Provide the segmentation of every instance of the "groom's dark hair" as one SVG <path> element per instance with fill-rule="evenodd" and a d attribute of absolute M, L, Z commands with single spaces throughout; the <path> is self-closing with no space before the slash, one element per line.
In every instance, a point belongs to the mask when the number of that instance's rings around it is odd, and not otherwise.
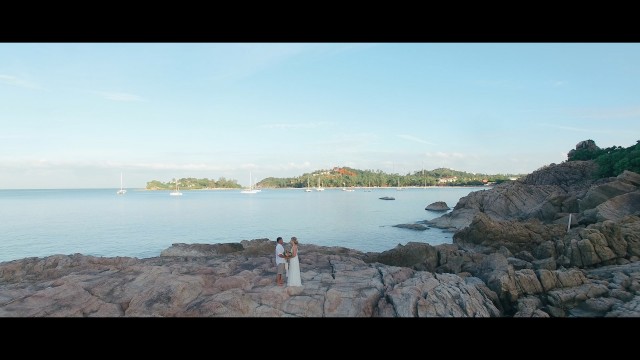
<path fill-rule="evenodd" d="M 282 237 L 277 237 L 277 241 L 276 239 L 277 243 L 278 241 L 282 240 Z"/>

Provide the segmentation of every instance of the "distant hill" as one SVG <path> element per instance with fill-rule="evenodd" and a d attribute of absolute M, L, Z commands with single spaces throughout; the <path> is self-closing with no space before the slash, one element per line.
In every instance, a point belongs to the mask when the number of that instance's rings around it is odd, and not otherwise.
<path fill-rule="evenodd" d="M 268 188 L 297 188 L 314 187 L 320 186 L 328 188 L 335 187 L 411 187 L 434 186 L 478 186 L 499 183 L 504 181 L 513 180 L 527 174 L 485 174 L 471 173 L 444 168 L 440 168 L 428 171 L 418 171 L 402 175 L 386 173 L 380 170 L 363 170 L 346 167 L 333 167 L 335 168 L 318 170 L 295 177 L 283 178 L 268 177 L 257 183 L 257 187 Z"/>

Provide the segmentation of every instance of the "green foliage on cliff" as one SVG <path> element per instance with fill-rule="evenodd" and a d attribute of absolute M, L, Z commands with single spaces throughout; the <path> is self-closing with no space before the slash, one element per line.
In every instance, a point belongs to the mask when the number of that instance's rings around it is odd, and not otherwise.
<path fill-rule="evenodd" d="M 616 176 L 627 170 L 638 173 L 640 173 L 640 140 L 637 141 L 636 144 L 626 148 L 619 146 L 614 146 L 607 148 L 599 149 L 591 139 L 586 142 L 591 142 L 592 146 L 577 148 L 569 152 L 567 161 L 589 160 L 593 160 L 598 164 L 597 177 L 600 178 Z"/>
<path fill-rule="evenodd" d="M 616 146 L 603 149 L 603 153 L 598 156 L 595 160 L 598 165 L 598 173 L 600 177 L 616 176 L 627 170 L 638 173 L 640 173 L 640 140 L 636 144 L 627 148 L 617 147 Z"/>

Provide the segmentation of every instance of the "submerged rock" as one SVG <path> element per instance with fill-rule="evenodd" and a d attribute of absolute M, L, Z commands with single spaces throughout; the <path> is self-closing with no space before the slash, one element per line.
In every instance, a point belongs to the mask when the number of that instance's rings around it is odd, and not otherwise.
<path fill-rule="evenodd" d="M 418 223 L 414 223 L 412 224 L 401 224 L 393 225 L 394 227 L 410 229 L 415 230 L 427 230 L 430 228 L 429 227 L 423 224 Z"/>

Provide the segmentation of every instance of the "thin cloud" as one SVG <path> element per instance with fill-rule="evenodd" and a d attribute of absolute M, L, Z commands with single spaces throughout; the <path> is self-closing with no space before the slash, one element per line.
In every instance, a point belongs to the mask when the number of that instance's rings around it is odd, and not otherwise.
<path fill-rule="evenodd" d="M 263 128 L 284 129 L 311 129 L 318 128 L 324 126 L 328 124 L 327 122 L 309 122 L 307 123 L 282 123 L 266 124 L 259 127 Z"/>
<path fill-rule="evenodd" d="M 480 80 L 475 83 L 479 86 L 492 88 L 512 90 L 521 89 L 523 85 L 516 83 L 511 80 Z"/>
<path fill-rule="evenodd" d="M 261 173 L 278 173 L 283 171 L 296 170 L 306 170 L 311 168 L 311 163 L 308 161 L 304 161 L 299 163 L 293 162 L 289 162 L 284 164 L 280 164 L 261 166 L 251 163 L 238 164 L 233 166 L 225 165 L 213 165 L 201 163 L 182 164 L 168 163 L 138 163 L 132 164 L 128 167 L 136 169 L 159 170 L 184 171 L 197 171 L 222 172 L 248 171 L 250 170 Z M 116 168 L 121 167 L 121 165 L 112 164 L 108 167 Z"/>
<path fill-rule="evenodd" d="M 401 134 L 400 135 L 396 135 L 397 137 L 411 141 L 421 143 L 431 145 L 435 145 L 432 143 L 427 141 L 411 135 Z"/>
<path fill-rule="evenodd" d="M 223 45 L 213 47 L 216 51 L 211 55 L 214 60 L 219 72 L 212 76 L 213 81 L 224 79 L 238 80 L 248 78 L 267 69 L 274 67 L 306 51 L 314 46 L 307 44 L 241 44 Z"/>
<path fill-rule="evenodd" d="M 223 44 L 223 45 L 212 47 L 213 51 L 211 54 L 212 60 L 216 65 L 218 72 L 211 75 L 211 80 L 216 81 L 224 79 L 237 80 L 249 78 L 257 74 L 279 66 L 292 59 L 304 55 L 314 56 L 319 61 L 328 56 L 365 49 L 376 45 L 374 44 L 330 44 L 296 43 L 261 44 Z"/>
<path fill-rule="evenodd" d="M 138 95 L 126 93 L 116 92 L 99 92 L 100 95 L 107 100 L 123 102 L 133 102 L 144 101 L 144 99 Z"/>
<path fill-rule="evenodd" d="M 10 157 L 6 156 L 4 157 L 0 157 L 0 167 L 7 168 L 26 168 L 30 169 L 45 168 L 53 168 L 63 166 L 67 166 L 86 165 L 82 162 L 74 162 L 62 161 L 50 160 L 46 158 L 38 157 L 39 158 L 31 157 Z"/>
<path fill-rule="evenodd" d="M 349 134 L 341 133 L 339 134 L 334 134 L 330 139 L 317 141 L 315 145 L 325 148 L 325 153 L 346 153 L 354 151 L 358 149 L 366 149 L 378 143 L 378 138 L 375 134 L 369 133 L 365 133 Z"/>
<path fill-rule="evenodd" d="M 126 167 L 131 169 L 150 170 L 168 170 L 201 171 L 213 171 L 232 170 L 235 168 L 218 166 L 202 163 L 189 163 L 185 164 L 169 163 L 133 163 L 129 164 L 120 162 L 108 161 L 74 161 L 51 159 L 42 157 L 32 158 L 19 158 L 4 156 L 6 157 L 0 157 L 0 167 L 22 167 L 37 168 L 96 168 L 105 169 Z"/>
<path fill-rule="evenodd" d="M 556 87 L 561 87 L 567 84 L 568 84 L 568 82 L 563 80 L 558 80 L 554 82 L 553 81 L 553 86 Z"/>
<path fill-rule="evenodd" d="M 311 163 L 309 161 L 305 161 L 299 164 L 291 162 L 286 164 L 285 170 L 286 169 L 307 169 L 311 167 Z"/>
<path fill-rule="evenodd" d="M 131 166 L 135 168 L 157 170 L 179 170 L 210 171 L 215 171 L 228 170 L 230 169 L 218 166 L 214 166 L 202 163 L 177 164 L 173 163 L 136 163 Z"/>
<path fill-rule="evenodd" d="M 37 84 L 14 76 L 0 74 L 0 83 L 18 87 L 37 90 L 42 88 Z"/>
<path fill-rule="evenodd" d="M 30 134 L 0 134 L 0 140 L 19 140 L 30 139 L 28 140 L 35 138 L 35 136 Z"/>
<path fill-rule="evenodd" d="M 438 152 L 432 153 L 428 152 L 424 154 L 426 158 L 443 159 L 463 159 L 468 157 L 467 155 L 460 153 L 455 152 L 453 153 Z"/>
<path fill-rule="evenodd" d="M 623 119 L 640 118 L 640 107 L 623 107 L 619 108 L 597 109 L 577 109 L 570 112 L 572 116 L 575 116 L 580 118 L 597 119 L 604 119 L 608 120 L 615 119 Z"/>
<path fill-rule="evenodd" d="M 606 130 L 597 130 L 593 129 L 581 128 L 566 126 L 550 124 L 542 123 L 540 125 L 542 126 L 554 128 L 564 130 L 575 132 L 597 133 L 612 133 L 612 131 Z"/>

